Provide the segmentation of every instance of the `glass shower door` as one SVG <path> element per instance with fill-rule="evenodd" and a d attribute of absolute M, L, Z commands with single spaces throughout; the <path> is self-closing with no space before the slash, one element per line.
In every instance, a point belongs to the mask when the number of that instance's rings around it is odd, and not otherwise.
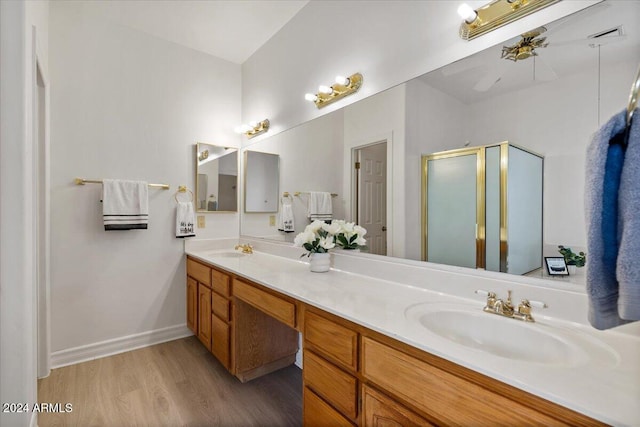
<path fill-rule="evenodd" d="M 483 176 L 479 171 L 481 167 L 481 148 L 471 150 L 463 150 L 454 154 L 425 156 L 424 160 L 426 171 L 426 194 L 424 202 L 426 206 L 426 221 L 424 259 L 430 262 L 474 268 L 483 267 L 483 251 L 481 234 L 484 230 L 483 218 L 484 214 L 480 200 L 482 194 Z"/>

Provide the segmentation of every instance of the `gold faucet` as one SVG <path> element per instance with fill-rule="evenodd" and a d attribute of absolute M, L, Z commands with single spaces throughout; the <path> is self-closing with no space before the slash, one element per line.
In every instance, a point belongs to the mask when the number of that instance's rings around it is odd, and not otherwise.
<path fill-rule="evenodd" d="M 252 254 L 253 252 L 253 246 L 252 248 L 251 244 L 245 244 L 243 245 L 239 244 L 235 246 L 235 250 L 242 249 L 242 253 L 247 254 Z"/>
<path fill-rule="evenodd" d="M 546 308 L 547 306 L 544 302 L 538 301 L 531 301 L 523 298 L 516 311 L 512 303 L 511 296 L 512 291 L 508 289 L 508 296 L 506 301 L 497 298 L 496 293 L 482 290 L 476 290 L 476 293 L 487 297 L 487 301 L 483 311 L 494 314 L 527 322 L 535 322 L 535 321 L 531 314 L 531 310 L 532 306 L 542 308 Z"/>

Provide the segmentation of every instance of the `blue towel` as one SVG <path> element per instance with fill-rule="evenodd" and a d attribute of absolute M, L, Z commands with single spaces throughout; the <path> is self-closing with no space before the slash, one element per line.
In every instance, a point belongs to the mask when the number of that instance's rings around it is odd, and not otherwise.
<path fill-rule="evenodd" d="M 620 237 L 616 271 L 619 284 L 618 310 L 621 318 L 631 321 L 640 320 L 640 189 L 640 111 L 636 109 L 629 135 L 628 144 L 624 159 L 619 190 L 619 213 L 620 217 L 619 230 Z"/>
<path fill-rule="evenodd" d="M 622 170 L 623 153 L 621 148 L 609 144 L 613 137 L 623 131 L 625 126 L 625 111 L 615 115 L 594 135 L 587 149 L 585 191 L 585 209 L 587 229 L 587 253 L 589 258 L 586 264 L 587 274 L 587 291 L 589 298 L 588 320 L 596 329 L 607 329 L 626 323 L 618 314 L 619 285 L 616 276 L 616 266 L 618 250 L 619 218 L 617 206 L 620 171 Z"/>

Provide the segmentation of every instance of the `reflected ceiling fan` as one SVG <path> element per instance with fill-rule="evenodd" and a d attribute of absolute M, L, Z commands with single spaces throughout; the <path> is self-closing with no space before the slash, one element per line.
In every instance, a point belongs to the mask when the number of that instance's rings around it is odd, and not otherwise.
<path fill-rule="evenodd" d="M 521 40 L 513 46 L 503 46 L 502 51 L 501 59 L 511 60 L 515 62 L 529 58 L 532 56 L 539 56 L 535 49 L 544 48 L 550 44 L 546 42 L 546 37 L 538 37 L 542 34 L 547 31 L 545 27 L 540 27 L 536 29 L 525 33 L 521 35 Z"/>
<path fill-rule="evenodd" d="M 501 61 L 497 63 L 474 85 L 473 90 L 481 92 L 486 92 L 502 79 L 503 75 L 509 70 L 508 61 L 517 62 L 533 58 L 533 79 L 539 81 L 551 81 L 558 78 L 556 73 L 542 58 L 536 59 L 539 55 L 538 49 L 562 47 L 573 45 L 586 45 L 592 48 L 620 41 L 626 38 L 621 25 L 614 28 L 599 32 L 580 39 L 549 44 L 546 37 L 540 36 L 548 30 L 544 27 L 540 27 L 522 34 L 519 41 L 515 44 L 502 47 L 501 58 L 508 62 Z"/>

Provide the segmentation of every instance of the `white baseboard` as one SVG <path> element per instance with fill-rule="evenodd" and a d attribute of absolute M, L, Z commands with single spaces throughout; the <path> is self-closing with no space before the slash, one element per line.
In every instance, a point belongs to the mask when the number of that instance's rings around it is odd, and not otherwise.
<path fill-rule="evenodd" d="M 51 362 L 52 368 L 57 368 L 100 358 L 136 349 L 193 335 L 192 331 L 187 328 L 185 324 L 174 326 L 122 337 L 63 350 L 52 353 L 51 358 Z"/>

